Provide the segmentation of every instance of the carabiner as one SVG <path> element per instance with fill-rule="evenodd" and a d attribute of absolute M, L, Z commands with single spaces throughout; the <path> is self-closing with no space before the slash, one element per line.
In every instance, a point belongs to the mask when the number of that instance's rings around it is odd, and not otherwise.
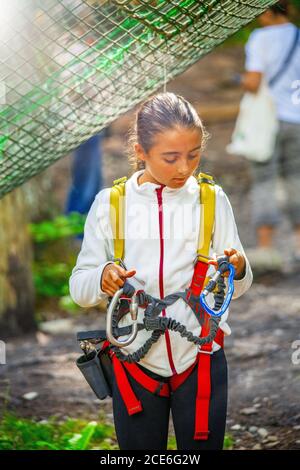
<path fill-rule="evenodd" d="M 210 315 L 214 317 L 219 317 L 223 315 L 227 309 L 231 301 L 234 290 L 234 283 L 235 269 L 232 264 L 228 263 L 226 260 L 227 257 L 219 257 L 219 268 L 211 279 L 208 284 L 203 290 L 200 296 L 200 303 L 203 309 Z M 217 311 L 212 309 L 207 303 L 205 297 L 210 293 L 211 293 L 216 286 L 219 278 L 225 271 L 229 271 L 228 284 L 228 290 L 225 299 L 221 308 Z"/>
<path fill-rule="evenodd" d="M 113 336 L 112 329 L 112 320 L 114 311 L 120 298 L 123 293 L 124 289 L 122 288 L 115 293 L 109 305 L 107 312 L 106 324 L 106 328 L 107 340 L 112 344 L 116 346 L 121 348 L 127 346 L 132 343 L 135 339 L 137 335 L 138 331 L 138 325 L 137 321 L 138 307 L 137 296 L 134 294 L 131 299 L 130 306 L 130 312 L 133 323 L 132 328 L 132 332 L 129 338 L 123 341 L 118 340 Z"/>

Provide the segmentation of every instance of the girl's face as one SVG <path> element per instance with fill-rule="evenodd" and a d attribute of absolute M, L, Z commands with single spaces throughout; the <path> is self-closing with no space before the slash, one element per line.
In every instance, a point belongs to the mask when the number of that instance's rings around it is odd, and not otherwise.
<path fill-rule="evenodd" d="M 140 144 L 136 144 L 135 148 L 138 158 L 144 161 L 146 168 L 143 176 L 146 181 L 165 185 L 171 188 L 178 188 L 184 185 L 186 181 L 195 171 L 199 165 L 201 156 L 202 132 L 198 129 L 189 129 L 178 127 L 161 132 L 156 135 L 153 145 L 147 154 L 146 154 Z"/>

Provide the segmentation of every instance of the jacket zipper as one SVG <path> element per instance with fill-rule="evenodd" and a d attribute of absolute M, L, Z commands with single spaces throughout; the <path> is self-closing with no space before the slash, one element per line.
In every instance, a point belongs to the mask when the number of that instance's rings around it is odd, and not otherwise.
<path fill-rule="evenodd" d="M 160 299 L 164 298 L 164 289 L 163 274 L 164 252 L 163 224 L 163 212 L 162 197 L 162 193 L 164 186 L 163 184 L 161 187 L 156 189 L 158 202 L 159 212 L 159 222 L 160 244 L 160 254 L 159 275 L 159 279 Z M 169 332 L 170 331 L 166 330 L 165 335 L 167 351 L 169 363 L 171 369 L 173 374 L 177 374 L 174 363 L 172 355 L 170 337 Z M 162 316 L 165 317 L 167 312 L 163 308 L 162 312 Z"/>

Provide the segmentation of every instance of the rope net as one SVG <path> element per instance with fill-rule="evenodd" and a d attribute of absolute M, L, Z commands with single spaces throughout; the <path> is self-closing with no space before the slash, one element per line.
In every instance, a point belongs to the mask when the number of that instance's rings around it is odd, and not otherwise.
<path fill-rule="evenodd" d="M 275 0 L 225 0 L 141 1 L 61 0 L 0 0 L 1 9 L 0 32 L 0 197 L 43 170 L 98 132 L 122 114 L 157 90 L 165 83 L 182 72 L 266 9 Z"/>

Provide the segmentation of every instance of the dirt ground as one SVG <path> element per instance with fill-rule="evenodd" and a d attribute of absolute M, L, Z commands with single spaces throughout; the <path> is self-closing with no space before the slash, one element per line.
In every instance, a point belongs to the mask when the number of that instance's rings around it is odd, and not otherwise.
<path fill-rule="evenodd" d="M 291 227 L 284 213 L 284 194 L 282 186 L 278 193 L 283 212 L 283 220 L 277 235 L 277 244 L 286 256 L 285 273 L 281 276 L 275 274 L 256 279 L 251 289 L 241 298 L 232 302 L 230 318 L 231 336 L 227 337 L 225 345 L 229 369 L 229 398 L 227 430 L 234 438 L 234 449 L 300 449 L 300 411 L 299 407 L 300 355 L 296 355 L 295 340 L 299 340 L 300 284 L 300 271 L 290 270 L 289 260 L 292 250 Z M 100 415 L 105 415 L 110 422 L 113 418 L 110 400 L 98 401 L 83 380 L 74 363 L 80 352 L 75 339 L 75 332 L 81 329 L 92 329 L 104 326 L 104 314 L 97 309 L 70 319 L 66 334 L 46 334 L 42 332 L 7 341 L 7 365 L 1 366 L 0 387 L 0 402 L 21 415 L 43 419 L 54 414 L 61 418 L 68 416 L 95 419 Z M 233 206 L 241 239 L 245 249 L 254 245 L 254 230 L 251 226 L 250 218 L 249 189 L 252 182 L 248 163 L 241 158 L 230 156 L 224 152 L 234 126 L 234 115 L 242 92 L 230 83 L 230 77 L 243 68 L 243 51 L 239 46 L 225 49 L 220 48 L 190 68 L 187 72 L 168 84 L 167 89 L 181 94 L 193 102 L 203 117 L 212 136 L 203 159 L 203 170 L 209 170 L 228 193 Z M 111 127 L 112 136 L 103 143 L 105 184 L 110 185 L 112 179 L 128 174 L 128 166 L 124 156 L 125 134 L 133 115 L 132 111 L 116 121 Z M 52 167 L 53 183 L 53 192 L 59 204 L 63 204 L 69 179 L 71 160 L 69 155 Z M 37 392 L 37 396 L 31 400 L 23 398 L 24 393 Z"/>
<path fill-rule="evenodd" d="M 231 307 L 230 322 L 233 332 L 226 340 L 225 345 L 229 371 L 229 401 L 227 423 L 227 430 L 234 438 L 234 449 L 300 449 L 300 428 L 299 391 L 300 365 L 292 363 L 293 343 L 299 336 L 296 328 L 300 305 L 300 295 L 299 291 L 300 273 L 293 276 L 287 275 L 282 279 L 271 279 L 265 278 L 263 283 L 254 283 L 250 291 L 240 299 L 234 301 Z M 69 333 L 51 335 L 40 332 L 17 340 L 10 340 L 7 345 L 7 365 L 2 367 L 1 385 L 2 391 L 0 398 L 4 399 L 9 389 L 7 406 L 22 416 L 35 417 L 41 420 L 54 414 L 62 419 L 67 416 L 94 419 L 104 414 L 109 423 L 113 419 L 110 399 L 99 402 L 85 383 L 74 362 L 80 353 L 80 348 L 76 345 L 75 334 L 78 330 L 100 328 L 104 327 L 104 314 L 99 311 L 92 311 L 87 315 L 83 315 L 72 321 L 68 328 Z M 37 392 L 38 396 L 32 400 L 23 399 L 23 395 L 29 392 Z"/>

